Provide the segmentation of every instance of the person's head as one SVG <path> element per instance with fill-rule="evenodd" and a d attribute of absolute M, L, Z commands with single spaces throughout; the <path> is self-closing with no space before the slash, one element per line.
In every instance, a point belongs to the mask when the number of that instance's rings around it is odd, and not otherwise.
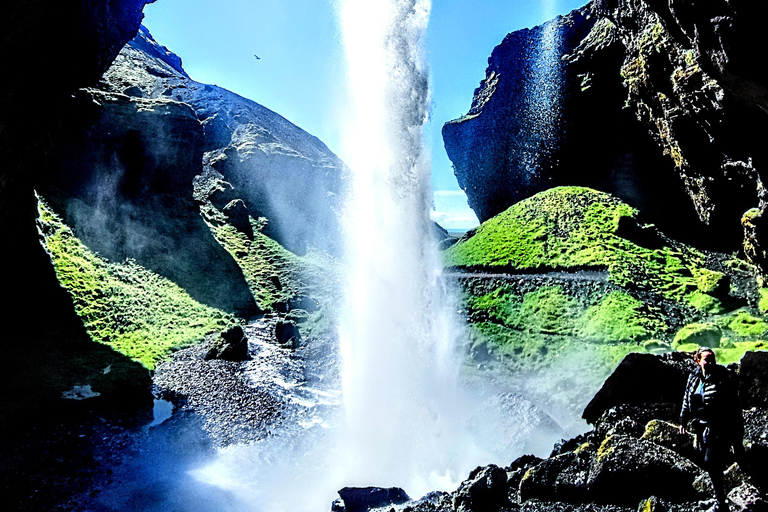
<path fill-rule="evenodd" d="M 714 351 L 710 348 L 706 347 L 700 347 L 694 355 L 694 359 L 697 364 L 702 370 L 703 373 L 706 374 L 708 368 L 713 367 L 716 363 L 716 359 Z"/>

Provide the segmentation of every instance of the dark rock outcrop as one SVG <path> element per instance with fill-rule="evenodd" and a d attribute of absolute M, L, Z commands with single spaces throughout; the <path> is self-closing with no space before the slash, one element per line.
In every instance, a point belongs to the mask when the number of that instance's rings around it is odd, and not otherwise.
<path fill-rule="evenodd" d="M 390 488 L 368 487 L 363 488 L 349 487 L 345 487 L 338 491 L 340 499 L 334 502 L 331 509 L 335 512 L 366 512 L 371 509 L 393 505 L 398 505 L 410 501 L 408 495 L 401 488 Z"/>
<path fill-rule="evenodd" d="M 478 512 L 514 510 L 536 512 L 568 511 L 615 512 L 693 512 L 701 509 L 702 500 L 712 498 L 712 488 L 706 472 L 700 467 L 701 455 L 692 445 L 692 434 L 680 434 L 678 425 L 667 420 L 678 415 L 676 404 L 668 402 L 638 404 L 616 403 L 602 414 L 593 430 L 557 444 L 550 457 L 543 459 L 530 455 L 522 456 L 503 469 L 493 465 L 476 468 L 456 490 L 430 503 L 411 502 L 403 510 L 415 512 Z M 768 450 L 766 434 L 767 409 L 753 408 L 744 412 L 746 453 L 726 470 L 725 487 L 732 502 L 743 510 L 761 510 L 766 500 L 765 458 Z M 684 360 L 677 356 L 648 356 L 659 364 L 641 360 L 647 371 L 635 374 L 627 381 L 626 366 L 621 365 L 610 379 L 630 385 L 655 387 L 656 370 L 667 368 L 685 375 L 690 356 L 683 353 Z M 673 379 L 668 382 L 672 396 L 683 395 L 685 383 Z M 618 403 L 627 397 L 615 394 Z M 664 400 L 666 395 L 655 395 Z"/>
<path fill-rule="evenodd" d="M 712 249 L 732 251 L 742 248 L 756 264 L 766 263 L 763 213 L 767 206 L 764 183 L 767 154 L 763 143 L 768 125 L 768 75 L 758 48 L 765 45 L 759 20 L 767 19 L 768 7 L 761 3 L 714 0 L 695 8 L 691 2 L 659 2 L 647 0 L 596 0 L 587 6 L 535 28 L 510 33 L 494 51 L 468 114 L 443 126 L 443 138 L 458 179 L 481 223 L 533 193 L 558 185 L 583 185 L 612 193 L 643 212 L 666 233 L 684 241 Z"/>
<path fill-rule="evenodd" d="M 78 88 L 95 84 L 125 43 L 137 33 L 146 0 L 124 0 L 59 2 L 45 0 L 33 2 L 15 2 L 5 7 L 1 27 L 0 47 L 7 72 L 0 87 L 0 155 L 4 163 L 0 175 L 0 234 L 7 245 L 0 258 L 4 268 L 17 278 L 10 291 L 14 299 L 3 307 L 8 320 L 2 343 L 7 367 L 0 380 L 3 390 L 1 427 L 22 418 L 20 410 L 30 413 L 43 403 L 46 416 L 52 415 L 62 401 L 62 394 L 77 385 L 89 385 L 101 395 L 77 404 L 109 405 L 127 410 L 151 407 L 148 373 L 140 365 L 111 350 L 93 344 L 76 314 L 70 297 L 59 284 L 49 257 L 41 245 L 36 224 L 37 202 L 34 190 L 42 179 L 39 173 L 49 165 L 48 158 L 62 132 L 60 127 L 65 114 L 64 103 Z M 64 56 L 60 51 L 62 40 L 74 49 Z M 31 321 L 37 328 L 32 338 L 27 329 Z M 106 366 L 120 371 L 104 373 Z M 141 391 L 134 395 L 134 385 Z"/>
<path fill-rule="evenodd" d="M 618 405 L 626 405 L 657 404 L 661 403 L 682 404 L 682 391 L 689 373 L 693 368 L 692 358 L 681 353 L 673 353 L 662 356 L 647 354 L 633 353 L 624 358 L 614 372 L 605 382 L 586 407 L 582 416 L 588 423 L 595 423 L 604 411 Z M 681 368 L 679 364 L 690 365 L 687 371 Z M 677 365 L 673 364 L 677 360 Z"/>
<path fill-rule="evenodd" d="M 212 341 L 209 349 L 204 358 L 205 360 L 218 359 L 230 361 L 245 361 L 248 357 L 248 341 L 242 326 L 236 325 L 222 332 Z"/>
<path fill-rule="evenodd" d="M 263 106 L 217 86 L 196 83 L 183 71 L 180 59 L 155 41 L 143 26 L 136 37 L 127 44 L 103 78 L 101 86 L 106 91 L 151 99 L 163 99 L 188 105 L 202 126 L 204 135 L 198 150 L 206 152 L 205 170 L 218 176 L 232 187 L 232 199 L 240 199 L 252 217 L 265 217 L 270 220 L 264 232 L 294 252 L 302 253 L 310 246 L 334 251 L 339 241 L 338 211 L 346 172 L 343 163 L 319 140 Z M 195 197 L 201 203 L 208 197 Z"/>
<path fill-rule="evenodd" d="M 746 352 L 740 363 L 739 381 L 740 381 L 739 393 L 743 408 L 748 409 L 753 407 L 768 408 L 768 352 Z"/>

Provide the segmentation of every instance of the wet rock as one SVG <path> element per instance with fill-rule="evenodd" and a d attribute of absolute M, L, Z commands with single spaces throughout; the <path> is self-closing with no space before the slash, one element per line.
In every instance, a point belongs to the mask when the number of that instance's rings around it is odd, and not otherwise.
<path fill-rule="evenodd" d="M 681 455 L 691 460 L 696 460 L 698 452 L 694 445 L 694 435 L 687 433 L 681 434 L 678 425 L 666 421 L 658 420 L 651 420 L 646 426 L 642 439 L 649 441 L 672 450 Z"/>
<path fill-rule="evenodd" d="M 301 336 L 298 328 L 294 322 L 279 320 L 275 326 L 275 337 L 278 343 L 293 348 L 301 341 Z"/>
<path fill-rule="evenodd" d="M 698 494 L 693 485 L 695 479 L 703 474 L 702 470 L 691 462 L 673 451 L 645 440 L 618 435 L 607 437 L 597 451 L 589 478 L 590 496 L 596 502 L 622 504 L 628 506 L 637 504 L 640 500 L 652 495 L 676 502 L 697 500 Z"/>
<path fill-rule="evenodd" d="M 205 360 L 218 359 L 229 361 L 245 361 L 248 357 L 248 343 L 242 326 L 236 325 L 222 332 L 212 341 L 211 346 L 205 356 Z"/>
<path fill-rule="evenodd" d="M 676 365 L 664 363 L 670 358 L 680 358 L 669 353 L 669 358 L 651 354 L 633 353 L 626 356 L 585 408 L 582 417 L 589 423 L 594 424 L 604 412 L 613 406 L 627 404 L 634 405 L 666 403 L 679 405 L 682 401 L 682 397 L 688 373 L 681 371 Z"/>
<path fill-rule="evenodd" d="M 768 408 L 768 352 L 746 352 L 742 358 L 740 364 L 740 370 L 739 374 L 740 384 L 739 393 L 743 408 L 748 409 L 752 407 Z"/>
<path fill-rule="evenodd" d="M 644 434 L 647 423 L 655 419 L 671 422 L 676 421 L 679 415 L 679 408 L 672 404 L 646 404 L 644 405 L 621 405 L 612 407 L 604 412 L 600 419 L 595 422 L 595 436 L 601 441 L 608 435 L 615 434 L 628 435 L 634 437 L 640 437 Z"/>
<path fill-rule="evenodd" d="M 519 500 L 524 501 L 532 499 L 578 503 L 588 501 L 588 485 L 589 475 L 594 450 L 585 448 L 544 460 L 527 472 L 520 482 L 519 491 Z"/>
<path fill-rule="evenodd" d="M 453 497 L 453 509 L 458 512 L 493 512 L 509 504 L 507 472 L 503 469 L 495 465 L 490 465 L 483 467 L 478 467 L 470 473 L 469 478 L 462 483 Z"/>
<path fill-rule="evenodd" d="M 728 499 L 735 505 L 738 512 L 768 512 L 768 503 L 755 486 L 745 483 L 736 488 L 732 489 L 728 494 Z"/>
<path fill-rule="evenodd" d="M 368 487 L 363 488 L 351 487 L 346 487 L 338 491 L 340 498 L 333 502 L 331 510 L 334 512 L 365 512 L 375 508 L 401 504 L 408 502 L 410 499 L 403 489 L 397 488 L 390 488 Z"/>

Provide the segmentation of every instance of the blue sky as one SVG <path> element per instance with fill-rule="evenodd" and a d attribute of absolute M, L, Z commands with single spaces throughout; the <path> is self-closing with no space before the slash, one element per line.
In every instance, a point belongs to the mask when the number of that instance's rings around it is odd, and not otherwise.
<path fill-rule="evenodd" d="M 320 139 L 342 158 L 339 107 L 343 104 L 344 74 L 343 50 L 336 20 L 334 0 L 159 0 L 146 6 L 144 22 L 157 41 L 181 57 L 186 71 L 195 81 L 218 85 L 264 105 Z M 436 219 L 446 227 L 467 228 L 477 223 L 457 183 L 442 144 L 440 130 L 443 124 L 466 113 L 471 103 L 473 91 L 484 76 L 488 58 L 507 33 L 525 27 L 531 27 L 586 4 L 588 0 L 433 0 L 427 40 L 432 92 L 432 112 L 427 131 L 432 157 Z"/>

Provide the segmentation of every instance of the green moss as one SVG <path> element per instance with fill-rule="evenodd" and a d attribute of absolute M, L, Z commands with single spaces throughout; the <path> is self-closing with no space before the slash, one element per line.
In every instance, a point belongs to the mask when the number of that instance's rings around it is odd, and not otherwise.
<path fill-rule="evenodd" d="M 298 275 L 302 266 L 300 258 L 285 249 L 279 244 L 261 232 L 264 222 L 250 219 L 255 232 L 252 239 L 229 224 L 213 228 L 214 237 L 233 257 L 241 268 L 259 307 L 267 311 L 272 310 L 276 302 L 284 301 L 298 293 L 300 287 Z"/>
<path fill-rule="evenodd" d="M 64 288 L 71 294 L 76 311 L 81 318 L 91 338 L 112 348 L 152 369 L 158 361 L 174 350 L 190 345 L 200 340 L 208 333 L 223 329 L 235 320 L 232 316 L 196 302 L 182 289 L 170 281 L 142 267 L 132 260 L 121 263 L 111 263 L 88 250 L 41 199 L 40 203 L 40 221 L 46 246 L 50 254 L 58 278 Z"/>
<path fill-rule="evenodd" d="M 723 281 L 724 276 L 723 272 L 715 271 L 702 267 L 693 269 L 692 272 L 694 279 L 699 290 L 704 293 L 712 293 L 720 286 Z"/>
<path fill-rule="evenodd" d="M 662 341 L 658 340 L 646 340 L 642 345 L 646 352 L 655 353 L 661 353 L 668 352 L 672 349 L 670 345 Z"/>
<path fill-rule="evenodd" d="M 675 336 L 673 342 L 673 348 L 680 351 L 682 345 L 686 345 L 705 346 L 714 348 L 719 346 L 722 335 L 721 329 L 715 323 L 694 323 L 684 326 Z"/>
<path fill-rule="evenodd" d="M 732 342 L 733 347 L 724 347 L 716 348 L 715 352 L 718 364 L 729 364 L 734 362 L 738 362 L 747 351 L 763 351 L 768 350 L 768 342 L 761 340 L 756 341 L 740 342 Z"/>
<path fill-rule="evenodd" d="M 768 328 L 768 324 L 763 320 L 753 316 L 747 311 L 739 310 L 728 324 L 728 328 L 741 337 L 755 337 L 763 335 Z"/>
<path fill-rule="evenodd" d="M 759 296 L 760 296 L 758 304 L 758 309 L 761 314 L 765 314 L 768 313 L 768 288 L 759 288 Z"/>
<path fill-rule="evenodd" d="M 611 445 L 613 441 L 613 436 L 609 434 L 603 441 L 598 448 L 596 457 L 598 462 L 603 462 L 605 458 L 609 456 L 614 449 Z"/>
<path fill-rule="evenodd" d="M 649 249 L 617 234 L 621 219 L 632 224 L 637 211 L 608 194 L 581 187 L 558 187 L 538 194 L 514 205 L 504 212 L 483 223 L 472 237 L 456 244 L 444 252 L 445 261 L 448 266 L 506 266 L 519 269 L 596 267 L 609 269 L 609 281 L 619 286 L 652 291 L 672 300 L 683 300 L 699 289 L 693 273 L 704 275 L 704 261 L 700 254 L 686 247 Z"/>
<path fill-rule="evenodd" d="M 702 312 L 716 314 L 722 313 L 724 309 L 720 300 L 707 294 L 697 290 L 690 294 L 686 299 L 689 304 Z"/>
<path fill-rule="evenodd" d="M 581 319 L 578 330 L 578 334 L 588 339 L 604 342 L 634 342 L 660 330 L 665 327 L 662 322 L 648 317 L 641 312 L 643 306 L 642 302 L 622 292 L 612 292 L 606 296 L 596 305 L 589 308 Z"/>

